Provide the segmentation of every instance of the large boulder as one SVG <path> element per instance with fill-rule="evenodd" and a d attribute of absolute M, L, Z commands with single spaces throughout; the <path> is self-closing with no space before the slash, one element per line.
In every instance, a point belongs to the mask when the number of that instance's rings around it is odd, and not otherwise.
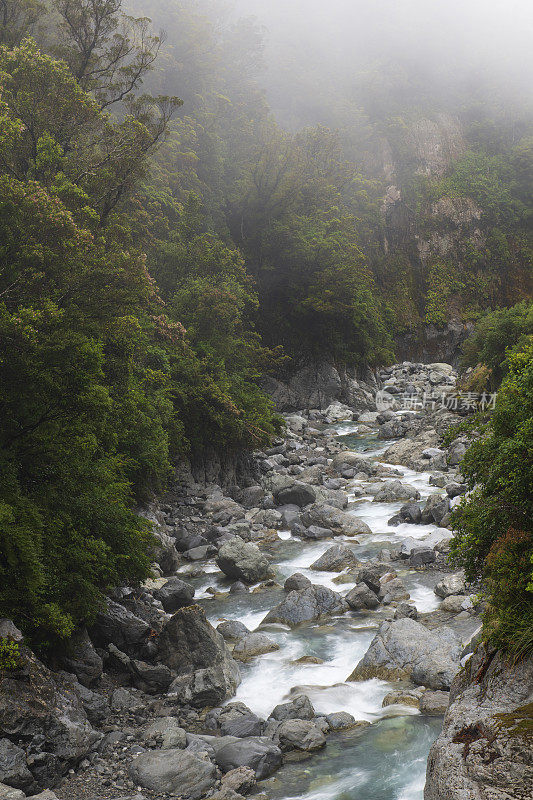
<path fill-rule="evenodd" d="M 219 567 L 227 576 L 251 584 L 258 582 L 267 576 L 269 569 L 269 562 L 256 545 L 245 542 L 239 537 L 235 537 L 223 545 L 220 549 L 216 560 Z"/>
<path fill-rule="evenodd" d="M 411 680 L 417 684 L 438 690 L 448 690 L 459 669 L 460 651 L 460 644 L 449 628 L 442 628 L 437 631 L 430 631 L 412 618 L 404 618 L 383 623 L 365 655 L 347 680 L 365 680 L 373 678 L 388 680 Z"/>
<path fill-rule="evenodd" d="M 418 500 L 420 496 L 419 492 L 414 487 L 403 484 L 398 480 L 391 480 L 385 482 L 381 488 L 377 492 L 374 497 L 374 502 L 386 503 L 409 500 L 413 499 Z"/>
<path fill-rule="evenodd" d="M 152 632 L 150 625 L 144 620 L 137 616 L 120 604 L 108 599 L 106 608 L 98 614 L 95 623 L 90 632 L 92 641 L 98 646 L 105 647 L 112 643 L 122 651 L 130 655 L 137 655 L 142 651 Z"/>
<path fill-rule="evenodd" d="M 328 614 L 338 612 L 344 609 L 342 598 L 336 593 L 326 587 L 318 585 L 311 585 L 310 587 L 297 591 L 291 591 L 283 601 L 269 612 L 264 619 L 262 623 L 279 623 L 294 627 L 307 622 L 315 621 Z"/>
<path fill-rule="evenodd" d="M 278 505 L 294 505 L 301 507 L 314 503 L 317 497 L 315 489 L 311 486 L 301 481 L 292 481 L 288 486 L 282 488 L 278 491 L 274 492 L 274 499 Z"/>
<path fill-rule="evenodd" d="M 233 657 L 238 660 L 245 662 L 257 656 L 276 651 L 280 649 L 279 645 L 267 636 L 259 632 L 253 632 L 238 642 L 233 649 Z"/>
<path fill-rule="evenodd" d="M 129 775 L 136 784 L 159 794 L 178 795 L 185 800 L 200 800 L 214 787 L 216 780 L 216 767 L 211 761 L 201 758 L 186 750 L 175 748 L 164 750 L 158 750 L 141 754 L 129 765 Z"/>
<path fill-rule="evenodd" d="M 436 585 L 434 591 L 436 595 L 442 598 L 446 598 L 450 596 L 458 595 L 462 596 L 466 594 L 466 585 L 464 572 L 460 571 L 460 572 L 444 576 L 442 580 Z"/>
<path fill-rule="evenodd" d="M 206 619 L 204 611 L 198 606 L 191 606 L 179 610 L 165 625 L 159 637 L 159 660 L 178 675 L 170 687 L 170 694 L 176 696 L 183 702 L 199 707 L 220 705 L 224 700 L 232 696 L 240 682 L 240 673 L 236 661 L 232 658 L 223 638 Z"/>
<path fill-rule="evenodd" d="M 263 721 L 244 704 L 240 702 L 232 702 L 221 708 L 215 709 L 207 714 L 206 719 L 206 727 L 219 730 L 222 736 L 230 736 L 240 738 L 244 738 L 252 736 L 261 736 L 264 725 Z"/>
<path fill-rule="evenodd" d="M 190 605 L 195 595 L 195 590 L 193 586 L 174 576 L 170 578 L 163 586 L 154 592 L 154 597 L 161 602 L 166 612 L 173 613 L 182 607 Z"/>
<path fill-rule="evenodd" d="M 374 473 L 375 465 L 369 460 L 363 457 L 360 452 L 346 451 L 342 451 L 334 455 L 332 462 L 332 470 L 336 472 L 342 472 L 348 469 L 353 469 L 355 473 L 364 473 L 370 476 Z"/>
<path fill-rule="evenodd" d="M 371 530 L 368 525 L 356 517 L 339 509 L 329 505 L 320 503 L 315 503 L 302 514 L 302 523 L 307 527 L 316 526 L 331 530 L 335 534 L 353 537 L 363 534 L 370 534 Z"/>
<path fill-rule="evenodd" d="M 505 653 L 490 651 L 481 644 L 453 683 L 442 732 L 432 747 L 429 756 L 424 800 L 505 800 L 530 798 L 533 784 L 533 768 L 531 744 L 531 691 L 533 684 L 533 658 L 510 659 Z"/>
<path fill-rule="evenodd" d="M 324 412 L 324 416 L 327 422 L 331 424 L 336 422 L 353 421 L 353 412 L 349 407 L 338 401 L 335 401 L 326 408 Z"/>
<path fill-rule="evenodd" d="M 258 781 L 268 777 L 281 766 L 282 758 L 281 750 L 267 737 L 249 737 L 244 739 L 240 739 L 233 742 L 229 742 L 216 751 L 215 760 L 222 772 L 226 773 L 240 767 L 250 767 L 254 772 Z"/>
<path fill-rule="evenodd" d="M 378 608 L 380 601 L 376 593 L 369 588 L 365 583 L 360 583 L 355 587 L 346 595 L 345 599 L 351 609 L 356 611 L 370 609 Z"/>
<path fill-rule="evenodd" d="M 26 789 L 30 787 L 34 784 L 34 778 L 28 767 L 25 752 L 20 748 L 7 739 L 0 739 L 0 781 L 9 783 L 7 784 L 18 789 Z"/>
<path fill-rule="evenodd" d="M 311 570 L 331 572 L 339 572 L 345 569 L 359 565 L 360 564 L 352 549 L 342 544 L 338 544 L 331 547 L 310 566 Z"/>
<path fill-rule="evenodd" d="M 65 668 L 76 676 L 79 682 L 86 687 L 90 687 L 96 683 L 101 676 L 103 671 L 103 663 L 102 659 L 94 647 L 89 637 L 87 630 L 83 629 L 72 640 L 69 644 L 67 655 L 64 660 Z"/>
<path fill-rule="evenodd" d="M 279 741 L 280 746 L 283 751 L 295 749 L 306 751 L 312 751 L 320 749 L 326 745 L 326 738 L 320 727 L 313 721 L 309 720 L 295 719 L 287 719 L 281 723 L 276 732 L 276 737 Z"/>
<path fill-rule="evenodd" d="M 279 704 L 274 708 L 270 716 L 273 720 L 282 721 L 289 719 L 311 720 L 315 718 L 315 711 L 307 695 L 298 695 L 291 700 L 285 703 Z"/>
<path fill-rule="evenodd" d="M 24 751 L 16 761 L 22 766 L 22 759 L 28 757 L 28 766 L 23 770 L 24 778 L 15 783 L 0 770 L 0 781 L 23 788 L 34 780 L 36 786 L 56 786 L 66 773 L 90 753 L 101 737 L 91 726 L 79 695 L 73 688 L 73 684 L 62 680 L 61 675 L 53 675 L 27 648 L 21 647 L 22 667 L 19 671 L 5 674 L 0 682 L 0 739 L 10 740 L 5 746 L 7 756 L 12 746 Z M 34 756 L 39 751 L 39 757 Z"/>
<path fill-rule="evenodd" d="M 0 782 L 0 800 L 26 800 L 26 794 L 22 791 L 6 785 Z"/>

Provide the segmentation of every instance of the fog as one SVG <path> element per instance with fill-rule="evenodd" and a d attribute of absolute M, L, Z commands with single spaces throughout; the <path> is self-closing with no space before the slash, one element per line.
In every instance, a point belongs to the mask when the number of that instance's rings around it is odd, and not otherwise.
<path fill-rule="evenodd" d="M 380 64 L 401 64 L 409 69 L 412 76 L 429 86 L 437 93 L 463 86 L 475 86 L 477 91 L 496 91 L 516 100 L 531 100 L 533 83 L 533 2 L 527 0 L 234 0 L 236 14 L 255 16 L 261 22 L 266 40 L 266 83 L 272 103 L 283 103 L 280 93 L 289 97 L 298 91 L 299 82 L 317 78 L 322 83 L 330 82 L 331 89 L 337 93 L 342 85 L 349 93 L 358 75 Z"/>

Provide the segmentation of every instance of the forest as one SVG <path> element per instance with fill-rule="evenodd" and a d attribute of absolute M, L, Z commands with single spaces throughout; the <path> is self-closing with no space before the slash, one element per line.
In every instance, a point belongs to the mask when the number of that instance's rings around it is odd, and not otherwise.
<path fill-rule="evenodd" d="M 453 318 L 475 323 L 492 310 L 531 302 L 532 104 L 523 97 L 505 96 L 490 73 L 474 86 L 428 69 L 393 52 L 384 60 L 363 46 L 341 82 L 337 73 L 344 61 L 306 63 L 296 48 L 285 47 L 281 58 L 271 56 L 284 42 L 267 38 L 261 19 L 212 0 L 51 0 L 2 0 L 0 7 L 0 402 L 2 410 L 0 437 L 0 608 L 43 648 L 93 617 L 107 588 L 147 576 L 149 531 L 134 509 L 165 486 L 176 459 L 212 448 L 231 452 L 264 447 L 280 429 L 280 420 L 260 386 L 263 375 L 287 375 L 304 362 L 327 360 L 364 370 L 393 363 L 397 337 L 408 331 L 422 336 L 425 324 L 444 327 Z M 425 167 L 415 137 L 421 118 L 435 125 L 452 112 L 460 118 L 461 134 L 447 163 Z M 468 357 L 486 363 L 493 381 L 500 382 L 506 346 L 493 363 L 483 353 L 482 332 Z M 297 76 L 291 103 L 283 88 L 291 71 Z"/>

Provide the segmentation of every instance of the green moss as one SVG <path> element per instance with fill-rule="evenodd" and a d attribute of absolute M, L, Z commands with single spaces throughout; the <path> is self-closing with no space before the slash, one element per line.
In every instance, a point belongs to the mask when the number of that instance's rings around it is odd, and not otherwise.
<path fill-rule="evenodd" d="M 533 742 L 533 703 L 530 703 L 506 714 L 502 713 L 495 716 L 498 728 L 505 728 L 511 735 L 520 737 L 525 739 L 529 742 Z"/>
<path fill-rule="evenodd" d="M 21 661 L 21 656 L 18 643 L 9 638 L 0 638 L 0 672 L 5 671 L 15 671 L 20 667 Z"/>

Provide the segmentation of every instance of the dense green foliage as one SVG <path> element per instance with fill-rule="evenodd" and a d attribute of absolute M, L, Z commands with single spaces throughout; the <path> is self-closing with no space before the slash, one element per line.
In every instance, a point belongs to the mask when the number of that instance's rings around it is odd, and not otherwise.
<path fill-rule="evenodd" d="M 485 621 L 485 631 L 494 643 L 520 654 L 533 651 L 533 494 L 531 490 L 533 483 L 533 340 L 530 335 L 529 342 L 509 355 L 506 376 L 499 392 L 495 411 L 481 429 L 481 437 L 471 445 L 461 466 L 472 492 L 453 514 L 453 521 L 456 532 L 453 542 L 453 553 L 458 563 L 465 567 L 469 579 L 483 579 L 488 605 Z"/>
<path fill-rule="evenodd" d="M 525 301 L 512 307 L 500 309 L 488 313 L 481 317 L 477 324 L 473 334 L 466 340 L 463 350 L 463 367 L 475 367 L 479 365 L 485 368 L 490 388 L 497 389 L 500 384 L 508 366 L 506 355 L 507 351 L 513 348 L 519 349 L 527 343 L 528 339 L 533 333 L 533 303 Z"/>
<path fill-rule="evenodd" d="M 467 143 L 441 171 L 424 173 L 416 145 L 416 127 L 439 119 L 442 109 L 425 83 L 404 65 L 367 62 L 334 89 L 319 80 L 324 61 L 300 70 L 301 91 L 291 99 L 291 124 L 278 86 L 277 119 L 265 97 L 264 35 L 254 20 L 234 15 L 223 0 L 142 0 L 60 0 L 1 0 L 0 5 L 0 553 L 0 613 L 14 617 L 25 633 L 42 642 L 66 636 L 93 616 L 106 590 L 120 581 L 137 581 L 147 574 L 150 533 L 132 509 L 164 486 L 176 458 L 213 450 L 236 451 L 265 445 L 280 427 L 260 386 L 262 376 L 320 358 L 365 368 L 392 360 L 395 332 L 427 322 L 443 325 L 453 313 L 467 317 L 529 296 L 531 131 L 526 114 L 509 129 L 492 105 L 483 120 L 459 94 Z M 446 252 L 421 247 L 447 238 L 453 243 Z M 382 203 L 391 180 L 400 199 Z"/>

